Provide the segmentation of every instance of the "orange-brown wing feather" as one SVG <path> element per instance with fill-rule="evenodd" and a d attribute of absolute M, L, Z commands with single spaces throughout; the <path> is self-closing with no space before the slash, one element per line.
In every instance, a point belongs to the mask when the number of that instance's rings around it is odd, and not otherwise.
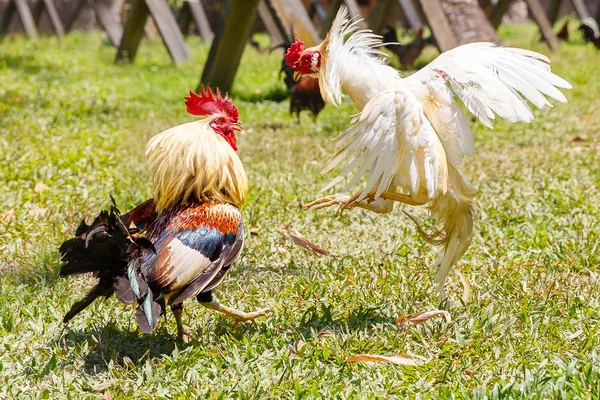
<path fill-rule="evenodd" d="M 157 253 L 145 255 L 142 270 L 150 285 L 160 289 L 164 294 L 174 294 L 170 302 L 180 302 L 191 296 L 215 286 L 215 277 L 219 283 L 224 275 L 223 268 L 227 267 L 239 257 L 243 243 L 243 223 L 239 210 L 232 205 L 213 202 L 209 203 L 187 205 L 161 214 L 153 226 L 149 227 L 149 237 L 154 243 Z"/>

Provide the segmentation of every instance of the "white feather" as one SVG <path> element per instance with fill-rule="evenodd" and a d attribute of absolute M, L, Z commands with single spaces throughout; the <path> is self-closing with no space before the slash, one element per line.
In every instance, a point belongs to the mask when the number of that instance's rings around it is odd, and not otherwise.
<path fill-rule="evenodd" d="M 431 198 L 447 189 L 439 177 L 444 175 L 442 162 L 458 167 L 464 156 L 473 153 L 473 136 L 467 120 L 454 98 L 455 94 L 484 125 L 491 127 L 496 115 L 511 122 L 530 122 L 534 117 L 526 99 L 539 109 L 550 106 L 546 96 L 562 102 L 567 98 L 556 88 L 570 88 L 569 83 L 551 72 L 548 57 L 529 50 L 498 47 L 490 43 L 473 43 L 464 45 L 444 53 L 422 70 L 402 80 L 398 73 L 386 64 L 383 54 L 378 48 L 381 44 L 380 37 L 367 30 L 358 30 L 357 19 L 349 19 L 346 7 L 341 7 L 328 34 L 327 59 L 319 78 L 325 81 L 325 100 L 337 105 L 341 102 L 343 89 L 362 112 L 353 119 L 352 126 L 337 137 L 338 153 L 326 164 L 326 172 L 343 162 L 344 170 L 325 187 L 331 188 L 352 175 L 344 190 L 349 190 L 367 174 L 367 182 L 360 195 L 359 200 L 375 187 L 377 197 L 395 181 L 403 182 L 404 191 L 417 195 L 421 189 Z M 439 153 L 436 143 L 441 143 L 444 155 Z"/>

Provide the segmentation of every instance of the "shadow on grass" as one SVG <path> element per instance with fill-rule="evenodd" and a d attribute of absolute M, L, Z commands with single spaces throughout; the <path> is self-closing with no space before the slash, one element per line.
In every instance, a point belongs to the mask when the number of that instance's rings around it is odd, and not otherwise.
<path fill-rule="evenodd" d="M 110 364 L 125 367 L 129 365 L 135 366 L 145 363 L 147 359 L 159 358 L 172 354 L 176 346 L 181 349 L 190 345 L 177 340 L 176 336 L 169 333 L 164 325 L 151 334 L 144 334 L 137 330 L 124 330 L 113 321 L 104 326 L 91 326 L 83 330 L 66 330 L 64 334 L 58 341 L 65 340 L 80 344 L 87 343 L 89 351 L 85 357 L 84 373 L 92 375 L 100 374 L 107 371 Z"/>
<path fill-rule="evenodd" d="M 24 284 L 29 286 L 38 285 L 45 287 L 50 285 L 58 279 L 58 272 L 60 268 L 59 260 L 57 252 L 43 252 L 35 255 L 35 259 L 30 263 L 24 265 L 20 264 L 14 260 L 8 260 L 5 271 L 1 272 L 3 278 L 11 280 L 16 285 Z M 0 262 L 4 260 L 0 259 Z"/>
<path fill-rule="evenodd" d="M 252 337 L 258 330 L 263 335 L 274 328 L 255 323 L 237 324 L 228 318 L 222 317 L 216 323 L 197 327 L 196 337 L 187 343 L 178 340 L 175 334 L 167 331 L 167 324 L 161 322 L 156 330 L 150 334 L 144 334 L 135 328 L 126 329 L 112 321 L 103 326 L 90 326 L 82 330 L 66 330 L 56 341 L 54 346 L 83 347 L 87 352 L 84 357 L 85 363 L 82 371 L 88 375 L 96 375 L 104 373 L 115 367 L 127 368 L 143 366 L 146 362 L 171 356 L 177 346 L 180 351 L 190 347 L 202 346 L 202 335 L 229 336 L 240 341 L 245 337 Z M 281 326 L 275 329 L 292 330 L 307 341 L 332 333 L 371 329 L 373 325 L 389 324 L 393 325 L 393 319 L 379 314 L 380 307 L 371 307 L 360 305 L 354 309 L 347 316 L 333 317 L 332 306 L 321 304 L 305 309 L 299 324 L 295 326 Z M 42 377 L 52 369 L 45 368 Z M 296 341 L 297 337 L 290 340 L 290 345 Z"/>
<path fill-rule="evenodd" d="M 381 307 L 371 307 L 360 305 L 351 311 L 347 317 L 336 318 L 332 314 L 332 306 L 324 304 L 319 306 L 312 306 L 305 311 L 301 319 L 300 324 L 296 329 L 303 334 L 307 334 L 312 331 L 333 330 L 369 330 L 373 325 L 384 324 L 393 324 L 394 320 L 380 314 Z"/>
<path fill-rule="evenodd" d="M 0 58 L 0 62 L 1 62 L 11 69 L 17 69 L 31 74 L 35 74 L 40 72 L 42 68 L 41 64 L 37 64 L 36 58 L 32 55 L 15 55 L 5 54 Z"/>
<path fill-rule="evenodd" d="M 124 329 L 113 321 L 103 326 L 91 326 L 82 330 L 66 330 L 57 341 L 56 345 L 67 340 L 67 347 L 87 345 L 88 352 L 84 357 L 85 362 L 83 370 L 85 374 L 94 375 L 104 373 L 115 366 L 119 366 L 123 368 L 139 366 L 153 360 L 171 356 L 175 349 L 183 350 L 189 347 L 197 347 L 202 345 L 202 336 L 211 334 L 219 336 L 228 335 L 240 339 L 258 328 L 255 324 L 236 324 L 228 319 L 223 318 L 212 328 L 201 326 L 191 331 L 197 336 L 186 343 L 178 339 L 175 333 L 170 333 L 164 321 L 159 322 L 158 328 L 150 334 L 144 334 L 139 330 L 134 328 Z"/>
<path fill-rule="evenodd" d="M 255 102 L 268 101 L 281 102 L 289 98 L 289 92 L 287 88 L 280 86 L 272 87 L 267 90 L 263 92 L 262 91 L 258 93 L 250 91 L 241 92 L 233 91 L 232 95 L 237 99 L 249 102 Z"/>

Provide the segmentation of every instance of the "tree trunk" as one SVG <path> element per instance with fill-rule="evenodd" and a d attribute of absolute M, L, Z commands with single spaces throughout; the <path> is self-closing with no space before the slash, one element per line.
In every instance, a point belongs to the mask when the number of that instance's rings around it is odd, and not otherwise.
<path fill-rule="evenodd" d="M 444 0 L 443 7 L 445 13 L 456 38 L 460 44 L 483 41 L 501 43 L 496 33 L 480 5 L 478 0 Z"/>

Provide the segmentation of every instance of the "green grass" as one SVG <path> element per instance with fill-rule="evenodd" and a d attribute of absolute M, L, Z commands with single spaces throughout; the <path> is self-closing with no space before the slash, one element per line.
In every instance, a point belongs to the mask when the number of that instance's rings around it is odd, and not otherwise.
<path fill-rule="evenodd" d="M 600 398 L 600 360 L 599 219 L 600 154 L 594 143 L 600 142 L 600 65 L 597 51 L 577 40 L 551 55 L 554 70 L 573 84 L 568 104 L 558 104 L 549 112 L 537 112 L 534 123 L 513 125 L 499 121 L 491 131 L 474 122 L 476 154 L 464 162 L 465 173 L 479 189 L 476 204 L 476 231 L 473 244 L 458 265 L 475 287 L 471 303 L 452 310 L 453 323 L 447 324 L 438 318 L 416 327 L 396 327 L 394 317 L 437 308 L 432 280 L 434 250 L 418 237 L 410 220 L 399 210 L 383 217 L 357 209 L 339 216 L 328 212 L 302 212 L 297 206 L 314 198 L 329 177 L 318 173 L 331 152 L 332 138 L 347 125 L 354 106 L 326 107 L 315 123 L 304 114 L 300 126 L 288 114 L 288 102 L 275 102 L 285 89 L 278 78 L 281 54 L 263 55 L 248 47 L 232 92 L 246 130 L 237 142 L 252 185 L 244 213 L 248 236 L 247 247 L 216 294 L 223 303 L 249 311 L 270 304 L 275 312 L 268 318 L 238 326 L 192 301 L 186 306 L 186 322 L 199 336 L 187 344 L 177 343 L 171 316 L 150 336 L 137 332 L 132 311 L 113 299 L 92 305 L 65 328 L 60 318 L 93 281 L 89 278 L 58 279 L 58 247 L 83 217 L 89 218 L 108 205 L 110 193 L 125 210 L 152 195 L 142 158 L 145 142 L 160 130 L 194 119 L 186 113 L 182 97 L 197 84 L 209 49 L 196 39 L 188 42 L 194 56 L 189 64 L 173 67 L 161 43 L 144 43 L 134 65 L 113 65 L 115 49 L 103 43 L 99 34 L 72 33 L 61 42 L 49 37 L 33 43 L 19 38 L 2 41 L 0 54 L 0 398 L 214 398 L 428 398 Z M 389 364 L 345 364 L 344 359 L 359 353 L 392 355 L 402 353 L 423 357 L 427 363 L 418 367 L 402 367 Z M 278 227 L 288 224 L 341 257 L 316 257 L 281 237 Z M 501 34 L 509 43 L 548 53 L 531 26 L 506 28 Z M 460 299 L 461 283 L 452 273 L 447 287 L 452 299 Z M 421 210 L 409 210 L 420 218 L 425 216 Z"/>

